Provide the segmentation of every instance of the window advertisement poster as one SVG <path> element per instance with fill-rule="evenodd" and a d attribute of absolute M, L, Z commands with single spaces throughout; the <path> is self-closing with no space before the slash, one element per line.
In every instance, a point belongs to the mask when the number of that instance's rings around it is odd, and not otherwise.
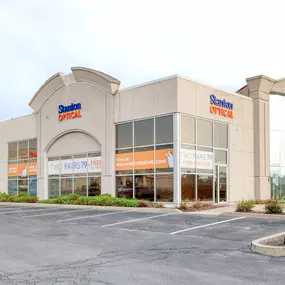
<path fill-rule="evenodd" d="M 101 171 L 101 165 L 102 161 L 101 156 L 97 156 L 95 157 L 89 157 L 60 160 L 48 161 L 48 175 L 60 175 L 58 174 L 65 175 L 80 174 L 84 174 L 88 172 L 91 173 L 100 173 Z"/>
<path fill-rule="evenodd" d="M 213 169 L 213 152 L 199 151 L 197 151 L 189 149 L 181 149 L 180 152 L 180 160 L 181 168 L 188 169 L 186 168 L 191 169 L 195 168 L 195 162 L 198 169 Z"/>
<path fill-rule="evenodd" d="M 134 159 L 132 152 L 116 154 L 116 171 L 128 170 L 132 170 L 134 165 L 134 170 L 154 169 L 154 161 L 156 164 L 156 168 L 173 168 L 174 162 L 174 155 L 173 148 L 167 148 L 165 149 L 160 149 L 155 151 L 155 160 L 154 157 L 154 151 L 152 150 L 148 151 L 134 152 Z"/>
<path fill-rule="evenodd" d="M 8 164 L 8 177 L 18 177 L 16 176 L 24 177 L 33 176 L 37 176 L 37 162 L 25 162 L 27 163 L 12 164 Z"/>

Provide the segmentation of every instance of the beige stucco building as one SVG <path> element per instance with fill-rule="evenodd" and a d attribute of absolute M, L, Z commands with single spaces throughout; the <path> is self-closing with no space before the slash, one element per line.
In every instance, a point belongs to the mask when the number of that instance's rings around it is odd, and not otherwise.
<path fill-rule="evenodd" d="M 109 193 L 115 196 L 131 198 L 135 197 L 164 203 L 179 204 L 182 199 L 195 199 L 212 200 L 216 202 L 231 202 L 243 199 L 264 199 L 270 197 L 270 147 L 269 94 L 283 92 L 283 81 L 276 81 L 263 76 L 254 77 L 247 79 L 247 85 L 235 93 L 228 93 L 191 80 L 180 75 L 176 75 L 124 89 L 120 89 L 120 81 L 99 71 L 75 66 L 70 74 L 57 73 L 46 81 L 35 94 L 28 105 L 35 111 L 30 115 L 0 122 L 0 191 L 13 194 L 21 192 L 29 193 L 43 199 L 74 192 L 83 195 L 97 195 L 101 193 Z"/>

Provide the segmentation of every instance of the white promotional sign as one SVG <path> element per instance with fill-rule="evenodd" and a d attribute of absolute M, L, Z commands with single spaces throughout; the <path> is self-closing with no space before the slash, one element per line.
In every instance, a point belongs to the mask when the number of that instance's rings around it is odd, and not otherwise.
<path fill-rule="evenodd" d="M 101 171 L 101 157 L 89 157 L 87 158 L 79 158 L 64 160 L 48 161 L 48 175 L 60 175 L 58 174 L 65 175 L 79 174 L 90 173 L 100 173 Z"/>
<path fill-rule="evenodd" d="M 180 158 L 181 168 L 187 168 L 185 169 L 195 168 L 195 161 L 196 163 L 196 167 L 200 169 L 213 169 L 213 152 L 197 151 L 189 149 L 181 149 L 180 152 Z"/>

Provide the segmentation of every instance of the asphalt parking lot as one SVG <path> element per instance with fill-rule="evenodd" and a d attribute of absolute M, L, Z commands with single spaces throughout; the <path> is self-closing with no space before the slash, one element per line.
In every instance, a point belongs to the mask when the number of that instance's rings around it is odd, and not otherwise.
<path fill-rule="evenodd" d="M 250 252 L 250 241 L 268 235 L 285 231 L 285 220 L 255 220 L 242 217 L 197 215 L 174 212 L 164 212 L 160 213 L 142 212 L 128 208 L 123 210 L 91 208 L 74 208 L 33 205 L 29 206 L 1 204 L 0 209 L 0 284 L 156 284 L 259 284 L 284 284 L 285 276 L 284 270 L 285 258 L 267 257 Z"/>

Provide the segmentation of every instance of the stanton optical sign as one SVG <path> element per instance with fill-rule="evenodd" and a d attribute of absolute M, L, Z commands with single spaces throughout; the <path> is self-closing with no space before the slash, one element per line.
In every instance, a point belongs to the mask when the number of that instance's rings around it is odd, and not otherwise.
<path fill-rule="evenodd" d="M 228 103 L 225 99 L 221 100 L 217 98 L 214 94 L 211 94 L 210 97 L 210 113 L 216 114 L 219 115 L 230 118 L 233 118 L 233 104 L 229 102 Z"/>
<path fill-rule="evenodd" d="M 67 106 L 61 105 L 58 106 L 58 120 L 60 121 L 72 119 L 81 117 L 81 105 L 80 103 L 76 103 L 76 104 L 73 103 Z"/>

